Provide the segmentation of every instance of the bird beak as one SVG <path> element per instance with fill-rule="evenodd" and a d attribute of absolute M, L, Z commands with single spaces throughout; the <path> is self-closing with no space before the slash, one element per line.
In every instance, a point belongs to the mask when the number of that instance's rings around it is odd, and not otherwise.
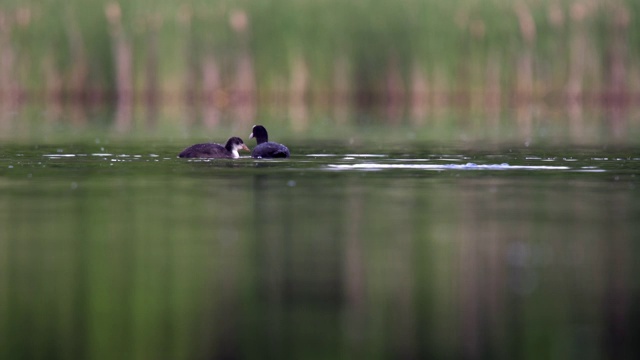
<path fill-rule="evenodd" d="M 243 150 L 250 151 L 250 149 L 244 144 L 243 144 L 241 149 Z"/>
<path fill-rule="evenodd" d="M 250 139 L 254 137 L 254 136 L 253 132 L 252 132 L 249 137 Z"/>

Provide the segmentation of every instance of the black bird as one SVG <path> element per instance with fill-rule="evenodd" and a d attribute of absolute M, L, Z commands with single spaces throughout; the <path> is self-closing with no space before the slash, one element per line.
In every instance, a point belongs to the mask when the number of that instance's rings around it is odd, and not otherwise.
<path fill-rule="evenodd" d="M 250 150 L 239 137 L 230 137 L 225 146 L 214 143 L 205 143 L 193 145 L 183 150 L 179 155 L 180 158 L 238 158 L 239 156 L 238 150 L 244 150 L 248 151 Z"/>
<path fill-rule="evenodd" d="M 268 142 L 268 134 L 266 129 L 261 125 L 254 125 L 252 129 L 252 133 L 250 134 L 250 138 L 255 138 L 257 142 L 257 146 L 253 149 L 252 154 L 252 158 L 286 158 L 290 157 L 289 149 L 285 146 L 281 144 L 273 142 Z"/>

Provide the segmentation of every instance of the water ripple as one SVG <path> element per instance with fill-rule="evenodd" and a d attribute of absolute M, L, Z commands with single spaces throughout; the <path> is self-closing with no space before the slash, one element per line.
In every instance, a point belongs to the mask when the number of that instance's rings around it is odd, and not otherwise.
<path fill-rule="evenodd" d="M 571 168 L 566 166 L 544 166 L 522 165 L 510 165 L 506 163 L 498 164 L 477 164 L 473 163 L 459 164 L 394 164 L 372 163 L 360 163 L 356 164 L 329 164 L 328 167 L 334 170 L 373 170 L 396 169 L 431 170 L 571 170 Z M 590 171 L 594 171 L 596 169 L 587 169 Z"/>

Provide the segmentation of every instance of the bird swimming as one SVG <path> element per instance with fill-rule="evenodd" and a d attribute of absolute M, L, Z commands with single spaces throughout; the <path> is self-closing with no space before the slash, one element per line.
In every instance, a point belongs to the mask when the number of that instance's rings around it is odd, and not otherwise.
<path fill-rule="evenodd" d="M 244 150 L 249 151 L 250 149 L 246 146 L 241 138 L 237 137 L 231 137 L 224 146 L 216 143 L 205 143 L 192 145 L 183 150 L 178 156 L 181 158 L 239 158 L 238 150 Z"/>
<path fill-rule="evenodd" d="M 254 125 L 252 129 L 252 133 L 250 134 L 250 138 L 256 138 L 257 146 L 253 148 L 252 155 L 253 158 L 290 158 L 290 153 L 289 149 L 285 146 L 281 144 L 273 142 L 268 142 L 268 135 L 267 131 L 265 127 L 261 125 Z"/>

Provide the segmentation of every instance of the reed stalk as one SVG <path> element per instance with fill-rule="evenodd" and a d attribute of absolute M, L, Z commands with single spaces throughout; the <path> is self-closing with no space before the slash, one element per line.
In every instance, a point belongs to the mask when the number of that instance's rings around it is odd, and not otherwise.
<path fill-rule="evenodd" d="M 364 106 L 400 103 L 419 108 L 455 103 L 475 107 L 495 107 L 513 99 L 524 102 L 550 99 L 580 102 L 586 97 L 627 104 L 640 92 L 640 5 L 634 0 L 520 0 L 516 2 L 492 0 L 401 0 L 397 1 L 361 0 L 355 2 L 280 0 L 267 2 L 218 0 L 211 2 L 188 0 L 178 3 L 168 0 L 118 2 L 114 0 L 70 1 L 61 7 L 44 0 L 8 0 L 0 5 L 0 91 L 5 99 L 18 99 L 23 92 L 28 98 L 40 93 L 52 93 L 43 98 L 77 99 L 81 101 L 106 100 L 97 94 L 111 93 L 118 102 L 141 102 L 150 104 L 173 93 L 193 104 L 212 101 L 218 106 L 255 106 L 262 101 L 328 104 L 348 103 Z"/>

